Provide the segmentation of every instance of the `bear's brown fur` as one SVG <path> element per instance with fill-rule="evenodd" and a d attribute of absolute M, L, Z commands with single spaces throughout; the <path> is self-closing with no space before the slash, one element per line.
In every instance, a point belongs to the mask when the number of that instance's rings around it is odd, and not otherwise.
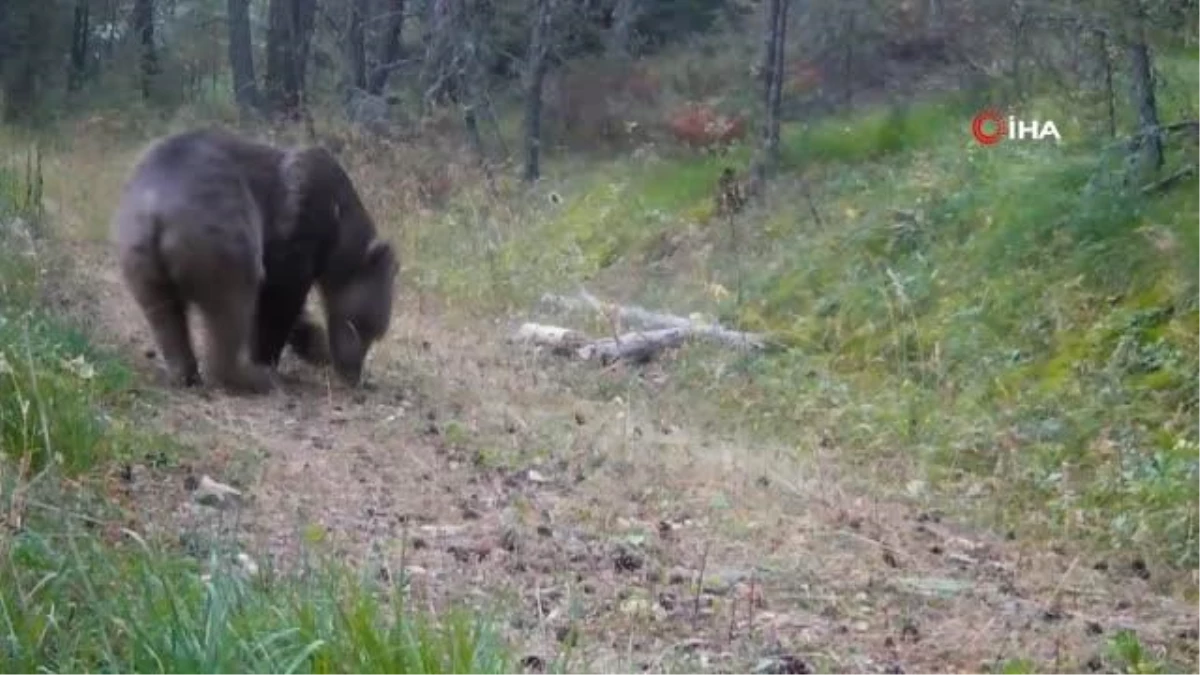
<path fill-rule="evenodd" d="M 208 375 L 231 391 L 261 393 L 273 388 L 272 369 L 287 344 L 303 358 L 314 363 L 332 362 L 336 371 L 351 385 L 360 382 L 363 361 L 370 347 L 388 330 L 397 260 L 390 244 L 376 237 L 376 229 L 345 171 L 333 156 L 321 148 L 280 149 L 217 130 L 196 130 L 167 137 L 152 143 L 133 168 L 113 219 L 113 233 L 125 282 L 148 320 L 173 382 L 180 385 L 198 384 L 200 377 L 187 326 L 187 306 L 198 306 L 209 336 Z M 302 310 L 312 284 L 318 285 L 326 311 L 326 331 L 315 325 Z"/>

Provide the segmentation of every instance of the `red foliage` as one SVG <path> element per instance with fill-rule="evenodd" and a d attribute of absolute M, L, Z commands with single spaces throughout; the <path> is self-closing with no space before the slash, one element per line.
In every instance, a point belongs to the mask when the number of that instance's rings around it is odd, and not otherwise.
<path fill-rule="evenodd" d="M 802 94 L 822 85 L 823 74 L 819 66 L 812 61 L 802 60 L 794 60 L 785 67 L 785 79 L 784 90 L 790 94 Z"/>
<path fill-rule="evenodd" d="M 667 121 L 667 125 L 673 137 L 679 142 L 691 148 L 708 148 L 716 146 L 725 146 L 745 138 L 746 128 L 744 115 L 727 116 L 716 111 L 712 106 L 694 103 L 688 105 L 672 114 Z"/>

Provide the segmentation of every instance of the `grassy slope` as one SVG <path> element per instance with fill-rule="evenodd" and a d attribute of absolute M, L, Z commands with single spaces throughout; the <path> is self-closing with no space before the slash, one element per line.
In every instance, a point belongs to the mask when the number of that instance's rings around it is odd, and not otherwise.
<path fill-rule="evenodd" d="M 170 443 L 133 426 L 138 401 L 128 369 L 113 356 L 90 348 L 85 333 L 42 311 L 37 298 L 48 267 L 44 245 L 18 224 L 26 182 L 19 176 L 0 172 L 0 351 L 0 621 L 0 670 L 7 672 L 504 672 L 510 668 L 490 626 L 458 613 L 437 620 L 404 607 L 402 588 L 361 578 L 333 564 L 315 564 L 308 579 L 277 578 L 267 572 L 247 580 L 230 551 L 203 562 L 152 547 L 121 525 L 119 464 Z"/>
<path fill-rule="evenodd" d="M 548 179 L 564 197 L 562 205 L 537 200 L 498 216 L 486 196 L 466 194 L 434 225 L 413 227 L 409 273 L 417 284 L 472 307 L 529 308 L 540 292 L 568 291 L 580 282 L 625 301 L 723 317 L 749 329 L 776 331 L 792 348 L 781 354 L 745 360 L 696 348 L 682 355 L 684 377 L 674 380 L 681 407 L 725 411 L 712 423 L 766 433 L 793 442 L 799 452 L 829 442 L 874 478 L 944 507 L 963 508 L 1016 535 L 1062 542 L 1076 540 L 1180 573 L 1197 565 L 1197 196 L 1194 180 L 1149 198 L 1122 186 L 1120 159 L 1100 132 L 1096 113 L 1077 99 L 1041 98 L 1027 103 L 1025 117 L 1055 118 L 1065 142 L 978 147 L 967 134 L 974 108 L 948 101 L 916 104 L 901 118 L 885 110 L 784 130 L 786 169 L 761 209 L 730 224 L 710 218 L 713 188 L 721 166 L 745 164 L 747 148 L 723 158 L 653 157 L 583 167 L 562 166 Z M 1164 120 L 1197 117 L 1193 56 L 1161 63 L 1177 87 L 1163 93 Z M 1196 161 L 1175 151 L 1168 167 Z"/>

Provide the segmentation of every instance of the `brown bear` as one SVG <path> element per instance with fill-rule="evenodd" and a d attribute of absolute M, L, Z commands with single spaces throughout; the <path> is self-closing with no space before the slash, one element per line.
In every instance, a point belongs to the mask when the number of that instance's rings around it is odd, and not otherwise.
<path fill-rule="evenodd" d="M 349 385 L 359 384 L 366 352 L 388 329 L 398 265 L 392 245 L 376 236 L 375 226 L 344 169 L 332 155 L 320 147 L 282 149 L 245 139 L 226 131 L 204 129 L 180 133 L 156 141 L 147 148 L 130 173 L 111 224 L 124 280 L 150 325 L 173 383 L 185 386 L 199 383 L 200 376 L 188 329 L 187 307 L 195 304 L 203 318 L 209 339 L 207 375 L 232 392 L 265 393 L 274 387 L 272 371 L 286 345 L 314 364 L 332 361 L 335 370 Z M 315 282 L 326 310 L 326 328 L 315 325 L 304 312 L 305 299 Z"/>

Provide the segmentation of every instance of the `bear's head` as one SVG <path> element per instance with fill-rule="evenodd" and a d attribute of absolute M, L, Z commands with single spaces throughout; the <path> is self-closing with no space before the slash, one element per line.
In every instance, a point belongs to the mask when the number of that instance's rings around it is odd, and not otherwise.
<path fill-rule="evenodd" d="M 395 278 L 399 269 L 395 253 L 390 243 L 376 238 L 367 248 L 362 265 L 343 283 L 325 295 L 330 355 L 334 370 L 349 384 L 356 387 L 361 380 L 363 365 L 369 348 L 387 332 L 390 321 Z"/>

